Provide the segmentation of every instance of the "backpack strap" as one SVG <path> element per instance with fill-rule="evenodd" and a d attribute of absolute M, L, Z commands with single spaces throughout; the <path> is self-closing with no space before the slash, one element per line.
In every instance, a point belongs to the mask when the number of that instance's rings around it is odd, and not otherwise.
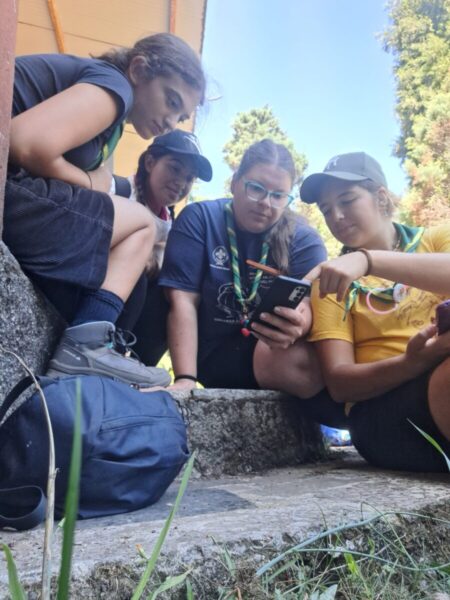
<path fill-rule="evenodd" d="M 5 398 L 0 408 L 0 423 L 2 422 L 8 410 L 21 394 L 29 387 L 33 384 L 33 378 L 30 376 L 26 376 L 15 385 L 10 391 Z"/>
<path fill-rule="evenodd" d="M 47 501 L 42 489 L 36 486 L 24 486 L 15 488 L 3 489 L 0 490 L 0 529 L 7 528 L 18 530 L 25 530 L 33 528 L 45 520 Z"/>
<path fill-rule="evenodd" d="M 7 528 L 18 530 L 25 530 L 33 528 L 45 519 L 47 502 L 45 495 L 42 489 L 37 486 L 24 486 L 20 487 L 0 489 L 0 529 Z M 26 376 L 15 385 L 6 396 L 0 408 L 0 423 L 2 422 L 8 410 L 23 392 L 35 382 L 31 376 Z M 48 378 L 37 378 L 41 385 L 48 382 Z"/>
<path fill-rule="evenodd" d="M 0 408 L 0 424 L 1 424 L 8 410 L 23 392 L 34 383 L 34 378 L 28 375 L 19 381 L 10 391 L 5 398 Z M 35 378 L 38 382 L 42 388 L 44 388 L 51 383 L 55 381 L 54 379 L 46 376 L 36 376 Z"/>

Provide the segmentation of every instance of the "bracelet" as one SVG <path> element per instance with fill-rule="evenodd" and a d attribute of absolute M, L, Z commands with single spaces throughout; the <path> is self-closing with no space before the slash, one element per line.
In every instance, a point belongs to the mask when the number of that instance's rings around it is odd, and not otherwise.
<path fill-rule="evenodd" d="M 88 177 L 90 185 L 90 189 L 92 190 L 93 189 L 92 180 L 90 175 L 88 171 L 85 171 L 85 172 Z"/>
<path fill-rule="evenodd" d="M 174 382 L 176 382 L 181 379 L 186 379 L 191 380 L 195 382 L 197 382 L 197 378 L 195 376 L 187 374 L 181 374 L 174 377 Z"/>
<path fill-rule="evenodd" d="M 372 270 L 373 264 L 371 256 L 368 250 L 364 248 L 358 248 L 357 252 L 358 251 L 364 254 L 367 260 L 367 268 L 365 273 L 364 274 L 365 276 L 370 274 Z"/>

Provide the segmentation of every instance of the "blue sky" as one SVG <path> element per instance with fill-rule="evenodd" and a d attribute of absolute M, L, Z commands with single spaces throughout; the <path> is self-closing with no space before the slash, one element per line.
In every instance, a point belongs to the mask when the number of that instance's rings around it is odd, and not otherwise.
<path fill-rule="evenodd" d="M 231 123 L 237 113 L 268 104 L 272 107 L 282 127 L 293 140 L 298 151 L 304 153 L 309 161 L 307 173 L 321 171 L 328 159 L 341 152 L 364 150 L 379 160 L 386 174 L 390 188 L 399 195 L 406 188 L 406 180 L 400 162 L 392 153 L 399 127 L 395 117 L 395 83 L 392 70 L 393 58 L 384 51 L 377 36 L 389 24 L 384 0 L 208 0 L 203 55 L 203 59 L 210 81 L 208 96 L 222 96 L 219 100 L 210 102 L 197 118 L 196 130 L 204 153 L 211 161 L 214 171 L 213 182 L 199 185 L 198 194 L 212 198 L 223 194 L 225 180 L 229 178 L 230 172 L 222 157 L 222 147 L 231 137 Z"/>

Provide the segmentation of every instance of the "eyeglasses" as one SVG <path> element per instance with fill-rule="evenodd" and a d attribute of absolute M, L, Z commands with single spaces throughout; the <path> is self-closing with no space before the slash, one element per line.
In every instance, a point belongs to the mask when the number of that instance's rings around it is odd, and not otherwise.
<path fill-rule="evenodd" d="M 249 180 L 244 180 L 245 192 L 248 199 L 255 202 L 262 201 L 268 196 L 271 207 L 276 208 L 285 208 L 294 200 L 294 196 L 285 192 L 271 190 L 267 190 L 263 185 L 255 181 Z"/>

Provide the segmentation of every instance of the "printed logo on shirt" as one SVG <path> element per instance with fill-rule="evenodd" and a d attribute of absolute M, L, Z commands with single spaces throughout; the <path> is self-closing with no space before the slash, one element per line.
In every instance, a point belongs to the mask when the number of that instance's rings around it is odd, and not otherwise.
<path fill-rule="evenodd" d="M 217 246 L 212 252 L 212 256 L 215 266 L 222 267 L 224 267 L 229 261 L 229 255 L 227 249 L 223 246 Z"/>

